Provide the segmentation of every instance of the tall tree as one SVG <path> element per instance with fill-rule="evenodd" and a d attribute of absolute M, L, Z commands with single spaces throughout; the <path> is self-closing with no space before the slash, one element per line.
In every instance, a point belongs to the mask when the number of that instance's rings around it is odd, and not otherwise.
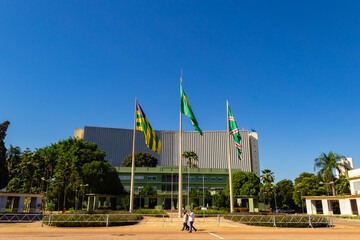
<path fill-rule="evenodd" d="M 263 175 L 260 176 L 263 183 L 266 184 L 271 184 L 273 183 L 275 179 L 274 174 L 271 170 L 267 169 L 263 169 L 265 170 L 262 170 Z"/>
<path fill-rule="evenodd" d="M 6 149 L 4 141 L 8 127 L 10 124 L 10 122 L 9 121 L 5 121 L 1 124 L 0 125 L 0 189 L 6 187 L 9 181 L 9 172 L 7 167 L 6 156 L 7 149 Z"/>
<path fill-rule="evenodd" d="M 18 168 L 17 167 L 20 162 L 21 149 L 19 146 L 13 147 L 15 146 L 10 145 L 9 149 L 7 151 L 6 158 L 8 171 L 10 175 L 10 177 L 15 174 L 17 173 L 12 171 Z"/>
<path fill-rule="evenodd" d="M 156 157 L 149 153 L 143 152 L 136 152 L 135 155 L 135 167 L 156 167 L 158 161 Z M 132 154 L 128 154 L 123 160 L 121 164 L 121 167 L 131 167 L 132 165 Z"/>
<path fill-rule="evenodd" d="M 260 187 L 260 179 L 252 172 L 248 172 L 238 171 L 232 174 L 233 187 L 234 195 L 238 196 L 243 195 L 256 195 L 259 193 Z M 227 185 L 225 192 L 229 195 L 229 182 L 228 180 Z"/>
<path fill-rule="evenodd" d="M 277 200 L 280 207 L 281 208 L 294 208 L 295 204 L 293 198 L 294 187 L 292 181 L 287 179 L 284 179 L 282 180 L 276 184 L 277 190 Z"/>
<path fill-rule="evenodd" d="M 295 203 L 300 208 L 302 203 L 301 196 L 314 196 L 325 195 L 326 193 L 326 189 L 324 185 L 320 185 L 319 183 L 322 179 L 320 177 L 316 175 L 311 173 L 304 172 L 299 175 L 299 177 L 295 179 L 295 182 L 293 194 L 293 199 Z"/>
<path fill-rule="evenodd" d="M 349 170 L 350 169 L 350 165 L 347 161 L 341 162 L 340 163 L 341 159 L 346 159 L 345 157 L 336 153 L 330 152 L 327 156 L 324 152 L 317 158 L 315 158 L 314 162 L 314 170 L 315 172 L 318 168 L 319 169 L 318 174 L 323 180 L 326 184 L 332 182 L 331 187 L 332 185 L 332 190 L 334 197 L 336 194 L 335 182 L 334 171 L 336 170 L 340 172 L 344 169 Z"/>
<path fill-rule="evenodd" d="M 117 194 L 122 193 L 123 188 L 115 168 L 111 167 L 109 163 L 105 160 L 105 153 L 98 150 L 96 144 L 86 142 L 81 139 L 70 138 L 43 148 L 32 151 L 27 149 L 21 153 L 19 164 L 12 164 L 12 171 L 13 175 L 7 189 L 16 192 L 45 192 L 48 186 L 48 202 L 59 207 L 64 206 L 69 206 L 73 207 L 75 203 L 76 194 L 83 194 L 85 189 L 80 187 L 81 184 L 88 184 L 87 192 L 107 194 Z"/>
<path fill-rule="evenodd" d="M 192 151 L 185 151 L 182 155 L 182 157 L 187 159 L 188 160 L 187 162 L 187 166 L 190 168 L 197 168 L 198 166 L 196 163 L 195 165 L 195 161 L 198 161 L 198 157 L 196 153 Z"/>

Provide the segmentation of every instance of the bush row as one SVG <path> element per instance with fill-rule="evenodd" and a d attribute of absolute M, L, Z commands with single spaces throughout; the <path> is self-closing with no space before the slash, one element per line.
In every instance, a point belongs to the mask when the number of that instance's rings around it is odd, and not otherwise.
<path fill-rule="evenodd" d="M 43 220 L 44 224 L 49 225 L 49 219 L 51 216 L 51 226 L 64 227 L 101 227 L 106 226 L 106 215 L 101 216 L 101 220 L 95 221 L 94 220 L 94 215 L 70 215 L 65 214 L 61 215 L 51 215 L 45 216 Z M 133 215 L 129 214 L 127 215 L 109 215 L 108 226 L 118 226 L 131 225 L 135 224 L 143 218 L 141 215 Z M 89 221 L 93 221 L 95 222 L 87 222 Z"/>
<path fill-rule="evenodd" d="M 278 227 L 304 228 L 310 227 L 309 218 L 305 218 L 302 216 L 297 216 L 293 215 L 291 216 L 277 215 L 279 216 L 274 215 L 250 216 L 246 217 L 246 215 L 236 216 L 227 214 L 223 218 L 242 223 L 248 225 L 274 227 L 274 217 L 275 219 L 275 226 Z M 322 218 L 319 224 L 319 218 L 317 218 L 317 223 L 311 223 L 312 227 L 327 227 L 328 225 L 326 218 Z"/>

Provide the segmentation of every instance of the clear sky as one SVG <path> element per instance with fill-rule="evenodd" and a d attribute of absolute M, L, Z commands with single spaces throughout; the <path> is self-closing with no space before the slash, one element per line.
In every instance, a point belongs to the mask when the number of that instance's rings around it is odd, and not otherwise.
<path fill-rule="evenodd" d="M 0 76 L 1 96 L 0 121 L 10 120 L 11 124 L 6 141 L 6 146 L 13 145 L 31 149 L 40 148 L 73 135 L 74 128 L 91 126 L 133 129 L 134 115 L 134 101 L 137 97 L 153 128 L 159 130 L 179 130 L 179 80 L 181 68 L 183 69 L 183 86 L 202 130 L 226 130 L 226 100 L 228 100 L 239 127 L 247 130 L 256 129 L 259 135 L 260 169 L 270 168 L 275 174 L 276 182 L 285 178 L 292 180 L 304 171 L 313 172 L 313 160 L 323 152 L 333 151 L 354 158 L 355 167 L 360 167 L 359 137 L 360 97 L 360 1 L 352 1 L 159 1 L 20 1 L 2 0 L 0 4 Z M 183 130 L 193 130 L 190 120 L 183 117 Z"/>

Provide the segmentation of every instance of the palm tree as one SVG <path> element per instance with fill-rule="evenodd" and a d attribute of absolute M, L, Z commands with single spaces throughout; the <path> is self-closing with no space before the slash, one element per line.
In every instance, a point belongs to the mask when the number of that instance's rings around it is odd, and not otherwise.
<path fill-rule="evenodd" d="M 188 159 L 187 163 L 187 167 L 190 168 L 194 167 L 197 168 L 197 165 L 191 161 L 198 161 L 198 157 L 196 153 L 192 151 L 185 151 L 182 155 L 182 157 Z M 188 169 L 188 200 L 187 200 L 190 207 L 190 186 L 189 182 L 190 178 L 190 172 Z"/>
<path fill-rule="evenodd" d="M 191 168 L 197 168 L 198 166 L 194 163 L 191 161 L 198 161 L 198 157 L 196 153 L 192 151 L 185 151 L 182 155 L 182 157 L 188 159 L 187 164 L 188 167 Z"/>
<path fill-rule="evenodd" d="M 269 184 L 273 183 L 275 179 L 274 174 L 271 170 L 267 169 L 263 169 L 265 170 L 262 170 L 263 175 L 260 176 L 263 183 L 265 184 Z"/>
<path fill-rule="evenodd" d="M 331 187 L 332 185 L 333 194 L 335 197 L 336 193 L 336 192 L 334 180 L 334 170 L 336 170 L 340 172 L 342 172 L 342 170 L 350 170 L 350 167 L 348 162 L 345 157 L 336 153 L 330 152 L 327 156 L 324 152 L 317 158 L 315 158 L 314 170 L 315 172 L 318 168 L 319 169 L 318 174 L 318 176 L 322 178 L 325 183 L 329 183 L 332 182 Z M 342 158 L 346 160 L 344 162 L 340 162 Z"/>

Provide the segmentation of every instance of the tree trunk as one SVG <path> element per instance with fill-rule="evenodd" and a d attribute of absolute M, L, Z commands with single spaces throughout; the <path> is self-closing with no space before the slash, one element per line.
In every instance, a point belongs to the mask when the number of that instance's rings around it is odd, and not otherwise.
<path fill-rule="evenodd" d="M 334 196 L 338 195 L 336 193 L 335 183 L 334 182 L 330 185 L 332 186 L 333 196 Z"/>

